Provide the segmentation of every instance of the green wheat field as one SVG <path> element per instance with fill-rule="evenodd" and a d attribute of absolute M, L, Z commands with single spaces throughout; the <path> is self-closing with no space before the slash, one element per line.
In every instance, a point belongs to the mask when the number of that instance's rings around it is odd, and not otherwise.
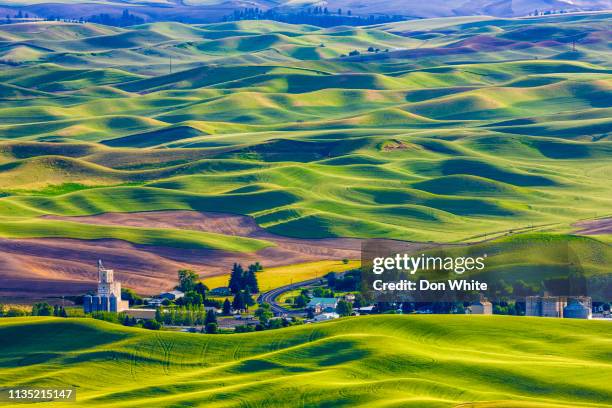
<path fill-rule="evenodd" d="M 0 241 L 21 243 L 25 256 L 33 256 L 32 242 L 120 241 L 147 247 L 259 254 L 277 245 L 267 235 L 247 236 L 175 227 L 80 222 L 78 216 L 177 210 L 246 215 L 269 234 L 313 241 L 320 238 L 382 238 L 420 242 L 461 243 L 482 241 L 479 248 L 498 253 L 508 279 L 533 279 L 533 265 L 547 264 L 552 278 L 556 265 L 546 252 L 548 243 L 564 241 L 584 255 L 586 275 L 609 273 L 612 237 L 610 225 L 582 233 L 576 222 L 609 220 L 612 206 L 612 92 L 611 13 L 599 12 L 525 18 L 462 17 L 425 19 L 362 27 L 323 28 L 266 21 L 243 21 L 200 25 L 162 22 L 120 28 L 88 23 L 41 21 L 0 25 Z M 503 316 L 418 315 L 377 315 L 245 334 L 211 335 L 147 331 L 89 319 L 0 318 L 0 386 L 77 387 L 77 403 L 44 403 L 39 406 L 126 407 L 264 407 L 565 408 L 612 407 L 612 323 Z"/>
<path fill-rule="evenodd" d="M 467 407 L 566 408 L 611 406 L 612 396 L 609 381 L 612 376 L 612 326 L 609 322 L 498 316 L 461 316 L 457 315 L 403 316 L 383 315 L 343 319 L 331 322 L 249 334 L 211 335 L 145 331 L 88 319 L 30 318 L 1 319 L 0 324 L 0 381 L 3 385 L 77 387 L 77 402 L 39 404 L 46 406 L 120 407 L 181 406 L 242 407 L 306 407 L 323 406 L 346 407 Z"/>
<path fill-rule="evenodd" d="M 120 226 L 116 228 L 86 227 L 37 217 L 48 214 L 73 215 L 177 209 L 230 212 L 248 215 L 269 232 L 302 238 L 343 237 L 376 237 L 418 241 L 461 241 L 480 234 L 536 225 L 564 224 L 609 214 L 612 200 L 610 122 L 611 87 L 608 13 L 523 19 L 461 18 L 424 20 L 361 28 L 321 28 L 261 21 L 247 21 L 196 26 L 176 23 L 156 23 L 122 29 L 91 24 L 47 22 L 0 25 L 0 58 L 16 65 L 0 71 L 0 191 L 0 237 L 111 237 L 137 242 L 152 237 L 186 244 L 179 231 L 143 231 Z M 193 235 L 191 245 L 253 249 L 263 243 Z M 348 56 L 351 50 L 360 50 L 359 56 Z"/>

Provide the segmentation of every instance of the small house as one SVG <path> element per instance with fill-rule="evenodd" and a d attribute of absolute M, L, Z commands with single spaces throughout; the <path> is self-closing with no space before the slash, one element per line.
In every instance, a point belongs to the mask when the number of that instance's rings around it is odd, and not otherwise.
<path fill-rule="evenodd" d="M 184 297 L 184 293 L 180 291 L 176 290 L 172 290 L 174 291 L 165 292 L 160 294 L 158 298 L 172 300 L 176 300 Z"/>
<path fill-rule="evenodd" d="M 338 302 L 338 298 L 315 298 L 317 297 L 311 299 L 307 305 L 307 308 L 312 308 L 315 314 L 328 313 L 335 313 Z"/>
<path fill-rule="evenodd" d="M 336 319 L 340 317 L 338 313 L 333 312 L 331 313 L 322 313 L 316 316 L 312 319 L 314 322 L 318 322 Z"/>
<path fill-rule="evenodd" d="M 478 314 L 489 315 L 493 314 L 492 304 L 488 301 L 483 299 L 472 303 L 469 307 L 471 314 Z"/>
<path fill-rule="evenodd" d="M 156 310 L 154 309 L 126 309 L 128 310 L 124 310 L 124 313 L 129 316 L 137 319 L 148 320 L 154 320 L 155 318 Z"/>

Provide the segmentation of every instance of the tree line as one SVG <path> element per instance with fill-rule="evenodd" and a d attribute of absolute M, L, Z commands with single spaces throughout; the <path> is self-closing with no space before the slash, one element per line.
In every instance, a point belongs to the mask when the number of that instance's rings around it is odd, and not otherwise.
<path fill-rule="evenodd" d="M 351 10 L 344 11 L 340 8 L 336 10 L 330 10 L 326 7 L 319 7 L 317 6 L 294 12 L 282 12 L 272 9 L 264 10 L 257 8 L 247 8 L 234 10 L 232 14 L 223 17 L 223 21 L 260 20 L 270 20 L 293 24 L 304 24 L 313 25 L 321 27 L 332 27 L 344 25 L 349 26 L 361 26 L 379 24 L 406 20 L 405 16 L 397 15 L 388 15 L 384 14 L 378 15 L 359 16 L 353 15 Z"/>

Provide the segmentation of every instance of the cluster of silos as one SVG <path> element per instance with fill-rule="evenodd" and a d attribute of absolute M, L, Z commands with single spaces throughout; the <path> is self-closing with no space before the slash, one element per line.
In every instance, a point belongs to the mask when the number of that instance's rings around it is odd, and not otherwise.
<path fill-rule="evenodd" d="M 564 308 L 563 313 L 563 317 L 566 318 L 587 319 L 591 319 L 592 313 L 591 308 L 587 306 L 581 302 L 577 299 L 570 299 L 569 304 Z"/>
<path fill-rule="evenodd" d="M 86 295 L 84 298 L 83 308 L 85 313 L 100 312 L 118 312 L 117 301 L 117 297 L 112 293 L 110 297 L 97 295 L 97 296 Z"/>

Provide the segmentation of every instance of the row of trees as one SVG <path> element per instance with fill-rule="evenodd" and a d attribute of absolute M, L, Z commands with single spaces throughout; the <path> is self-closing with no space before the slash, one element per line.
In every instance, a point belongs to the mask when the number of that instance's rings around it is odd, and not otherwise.
<path fill-rule="evenodd" d="M 129 316 L 125 313 L 121 313 L 107 312 L 97 311 L 99 312 L 94 312 L 89 315 L 92 318 L 126 326 L 135 327 L 139 327 L 151 330 L 157 330 L 161 329 L 161 323 L 155 320 L 144 320 Z"/>
<path fill-rule="evenodd" d="M 315 7 L 293 12 L 283 12 L 275 10 L 262 10 L 258 8 L 249 8 L 234 10 L 233 14 L 224 17 L 223 21 L 258 20 L 270 20 L 294 24 L 305 24 L 314 25 L 322 27 L 331 27 L 344 25 L 351 26 L 360 26 L 378 24 L 405 20 L 405 16 L 395 15 L 382 15 L 356 16 L 348 9 L 345 13 L 342 9 L 330 10 L 326 7 L 320 7 Z"/>
<path fill-rule="evenodd" d="M 240 293 L 242 291 L 247 291 L 250 293 L 259 293 L 259 287 L 256 273 L 263 270 L 262 266 L 258 261 L 254 264 L 249 265 L 246 271 L 243 268 L 241 264 L 235 263 L 233 265 L 228 284 L 231 293 L 236 294 Z"/>
<path fill-rule="evenodd" d="M 207 310 L 202 306 L 190 306 L 182 306 L 165 309 L 158 308 L 156 312 L 155 319 L 156 321 L 165 325 L 182 326 L 188 326 L 201 325 L 205 326 L 210 323 L 217 323 L 216 312 L 212 309 Z"/>
<path fill-rule="evenodd" d="M 20 307 L 16 307 L 14 306 L 8 307 L 3 304 L 0 304 L 0 317 L 18 317 L 25 316 L 29 314 L 27 311 Z"/>
<path fill-rule="evenodd" d="M 89 22 L 107 25 L 114 26 L 124 27 L 134 25 L 142 24 L 146 21 L 142 18 L 130 13 L 128 9 L 124 9 L 121 15 L 113 15 L 105 13 L 102 13 L 85 18 L 84 20 Z"/>
<path fill-rule="evenodd" d="M 198 274 L 193 271 L 188 269 L 178 270 L 178 285 L 174 288 L 184 293 L 184 297 L 177 299 L 174 303 L 179 306 L 187 306 L 191 305 L 198 306 L 202 305 L 219 308 L 222 305 L 216 300 L 207 298 L 207 293 L 209 289 L 199 278 Z M 169 304 L 172 302 L 166 302 Z"/>
<path fill-rule="evenodd" d="M 52 306 L 46 302 L 41 302 L 33 305 L 30 310 L 23 307 L 7 307 L 0 303 L 0 317 L 17 317 L 30 315 L 35 316 L 45 316 L 68 317 L 68 314 L 66 310 L 63 306 L 56 305 Z"/>

